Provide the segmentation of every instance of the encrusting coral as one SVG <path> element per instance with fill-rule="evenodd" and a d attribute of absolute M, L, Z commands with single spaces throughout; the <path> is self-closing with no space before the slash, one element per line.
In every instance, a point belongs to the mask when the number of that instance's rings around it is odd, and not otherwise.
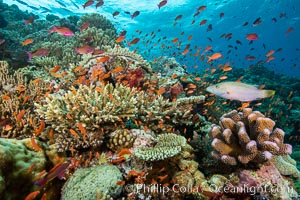
<path fill-rule="evenodd" d="M 281 175 L 288 176 L 292 176 L 295 178 L 300 179 L 300 173 L 296 166 L 296 161 L 293 159 L 288 155 L 283 155 L 285 156 L 274 156 L 274 158 L 273 162 L 276 167 L 280 173 Z"/>
<path fill-rule="evenodd" d="M 108 165 L 102 164 L 104 165 L 99 165 L 94 167 L 78 169 L 72 176 L 64 186 L 62 192 L 62 200 L 68 200 L 72 199 L 72 200 L 95 199 L 112 199 L 112 197 L 116 197 L 120 194 L 122 190 L 122 186 L 115 183 L 122 180 L 122 174 L 116 166 L 112 165 Z M 102 198 L 98 197 L 101 196 Z"/>
<path fill-rule="evenodd" d="M 221 128 L 215 125 L 214 124 L 209 132 L 210 136 L 213 139 L 212 144 L 213 149 L 212 156 L 226 164 L 232 165 L 236 165 L 239 163 L 246 164 L 250 162 L 259 163 L 263 163 L 270 160 L 275 155 L 287 155 L 292 153 L 292 146 L 288 144 L 283 144 L 284 134 L 284 130 L 277 128 L 273 129 L 275 125 L 275 122 L 269 118 L 266 118 L 263 114 L 258 111 L 253 111 L 249 108 L 245 108 L 242 113 L 235 110 L 222 116 L 220 122 Z"/>

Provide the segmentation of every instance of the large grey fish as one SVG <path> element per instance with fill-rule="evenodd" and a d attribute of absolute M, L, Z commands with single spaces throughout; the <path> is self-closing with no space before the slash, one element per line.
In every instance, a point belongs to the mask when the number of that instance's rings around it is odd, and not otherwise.
<path fill-rule="evenodd" d="M 227 99 L 233 100 L 237 100 L 243 102 L 249 102 L 272 96 L 275 94 L 275 90 L 262 90 L 257 88 L 256 86 L 238 82 L 233 82 L 227 81 L 229 82 L 222 82 L 215 85 L 209 86 L 206 90 L 211 93 L 215 94 L 217 96 Z"/>

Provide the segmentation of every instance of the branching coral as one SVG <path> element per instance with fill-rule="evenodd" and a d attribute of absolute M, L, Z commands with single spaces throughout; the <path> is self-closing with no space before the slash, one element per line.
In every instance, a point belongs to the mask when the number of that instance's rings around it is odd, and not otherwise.
<path fill-rule="evenodd" d="M 22 74 L 17 72 L 9 75 L 8 69 L 8 65 L 6 62 L 0 61 L 0 102 L 0 118 L 1 122 L 0 131 L 2 137 L 23 137 L 26 135 L 30 135 L 35 131 L 33 131 L 39 124 L 39 119 L 33 111 L 33 101 L 37 102 L 44 94 L 49 91 L 48 84 L 40 80 L 35 80 L 28 83 Z"/>
<path fill-rule="evenodd" d="M 172 133 L 167 133 L 165 134 L 157 135 L 156 144 L 154 147 L 140 147 L 135 149 L 134 154 L 134 155 L 140 159 L 148 161 L 154 161 L 163 160 L 174 156 L 181 152 L 182 148 L 186 145 L 186 139 L 182 136 L 177 135 Z"/>
<path fill-rule="evenodd" d="M 183 119 L 182 124 L 193 117 L 190 109 L 186 110 L 194 103 L 200 103 L 204 101 L 204 97 L 201 96 L 192 98 L 180 99 L 178 101 L 170 103 L 161 96 L 155 97 L 148 96 L 146 93 L 139 91 L 135 88 L 128 87 L 118 84 L 114 87 L 111 83 L 101 87 L 80 85 L 78 89 L 73 87 L 64 94 L 58 94 L 48 95 L 43 102 L 35 103 L 36 110 L 41 117 L 45 119 L 45 122 L 51 124 L 52 128 L 60 134 L 59 141 L 66 141 L 65 145 L 58 146 L 65 146 L 65 149 L 73 146 L 77 148 L 82 147 L 97 146 L 102 143 L 102 136 L 115 130 L 117 125 L 123 125 L 129 120 L 134 120 L 143 121 L 144 125 L 154 129 L 159 126 L 160 131 L 166 130 L 162 124 L 165 118 L 172 124 L 177 123 L 181 123 L 180 119 Z M 85 131 L 79 129 L 79 123 L 83 126 Z"/>
<path fill-rule="evenodd" d="M 98 59 L 108 56 L 109 60 L 105 62 L 107 71 L 108 70 L 114 70 L 116 67 L 121 66 L 126 69 L 129 69 L 134 70 L 140 68 L 144 69 L 146 71 L 151 72 L 151 67 L 149 63 L 145 60 L 144 60 L 142 56 L 136 53 L 129 51 L 129 49 L 116 46 L 113 48 L 106 46 L 104 51 L 102 55 L 88 56 L 84 57 L 83 61 L 78 64 L 88 68 L 92 68 L 94 66 L 98 63 L 97 60 Z"/>
<path fill-rule="evenodd" d="M 292 150 L 292 146 L 288 144 L 283 144 L 284 134 L 284 130 L 277 128 L 273 129 L 276 123 L 269 118 L 267 118 L 258 111 L 253 111 L 249 107 L 239 113 L 235 110 L 222 116 L 220 122 L 221 129 L 214 124 L 209 132 L 212 139 L 212 146 L 214 149 L 213 156 L 226 164 L 235 165 L 239 162 L 245 164 L 250 162 L 259 163 L 263 163 L 271 159 L 275 155 L 284 155 L 291 154 Z"/>

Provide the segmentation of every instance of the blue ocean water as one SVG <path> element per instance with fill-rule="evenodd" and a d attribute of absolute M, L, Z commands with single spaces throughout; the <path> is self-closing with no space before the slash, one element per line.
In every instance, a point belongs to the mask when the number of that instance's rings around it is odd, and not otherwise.
<path fill-rule="evenodd" d="M 211 51 L 202 55 L 211 55 L 215 52 L 220 52 L 224 57 L 214 62 L 214 65 L 230 62 L 233 68 L 246 68 L 261 62 L 266 67 L 278 73 L 296 77 L 300 77 L 299 59 L 300 55 L 299 29 L 300 25 L 300 2 L 296 0 L 268 0 L 264 1 L 258 0 L 218 0 L 214 1 L 204 0 L 200 1 L 188 0 L 169 0 L 166 5 L 158 9 L 159 0 L 105 0 L 103 5 L 97 8 L 93 5 L 83 9 L 84 0 L 58 0 L 36 1 L 4 0 L 8 5 L 15 4 L 22 10 L 26 10 L 42 17 L 50 13 L 62 17 L 96 12 L 105 16 L 113 22 L 118 31 L 127 30 L 127 41 L 137 37 L 141 39 L 139 43 L 130 47 L 132 50 L 136 49 L 146 60 L 150 61 L 161 56 L 173 56 L 182 64 L 187 65 L 189 72 L 207 68 L 206 57 L 202 62 L 200 54 L 207 46 L 212 46 Z M 252 42 L 246 39 L 246 34 L 253 33 L 258 34 L 258 39 Z M 266 54 L 272 50 L 275 51 L 273 60 L 266 62 Z M 130 15 L 136 11 L 140 11 L 139 15 L 132 19 Z M 182 55 L 187 45 L 190 45 L 188 54 Z M 118 10 L 120 14 L 114 17 L 111 14 Z M 207 20 L 206 24 L 199 26 L 201 20 Z M 198 13 L 197 9 L 201 6 L 207 6 Z M 174 20 L 178 15 L 182 15 L 182 19 Z M 171 42 L 174 38 L 178 38 L 178 43 Z M 253 24 L 256 20 L 260 21 L 257 25 Z M 200 53 L 195 55 L 201 47 Z M 212 30 L 207 30 L 210 25 Z"/>

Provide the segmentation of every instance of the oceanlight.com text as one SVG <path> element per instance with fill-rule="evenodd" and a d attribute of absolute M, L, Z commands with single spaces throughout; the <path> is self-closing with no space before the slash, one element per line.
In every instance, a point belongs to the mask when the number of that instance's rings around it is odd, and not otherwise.
<path fill-rule="evenodd" d="M 245 184 L 241 186 L 223 186 L 221 187 L 214 184 L 212 184 L 204 190 L 200 187 L 194 187 L 190 185 L 184 186 L 178 185 L 180 184 L 175 184 L 172 186 L 165 186 L 161 184 L 152 184 L 148 185 L 144 184 L 137 184 L 133 185 L 126 185 L 124 189 L 128 192 L 132 192 L 136 194 L 149 193 L 160 193 L 164 194 L 172 192 L 173 193 L 190 193 L 197 192 L 201 193 L 206 192 L 211 192 L 217 194 L 224 194 L 228 193 L 233 194 L 242 194 L 242 193 L 251 195 L 260 194 L 277 194 L 283 192 L 281 191 L 285 191 L 285 193 L 293 194 L 294 193 L 294 189 L 290 187 L 281 187 L 268 185 L 257 187 L 253 186 L 249 186 Z M 297 197 L 292 198 L 295 199 L 299 199 L 298 195 Z"/>

